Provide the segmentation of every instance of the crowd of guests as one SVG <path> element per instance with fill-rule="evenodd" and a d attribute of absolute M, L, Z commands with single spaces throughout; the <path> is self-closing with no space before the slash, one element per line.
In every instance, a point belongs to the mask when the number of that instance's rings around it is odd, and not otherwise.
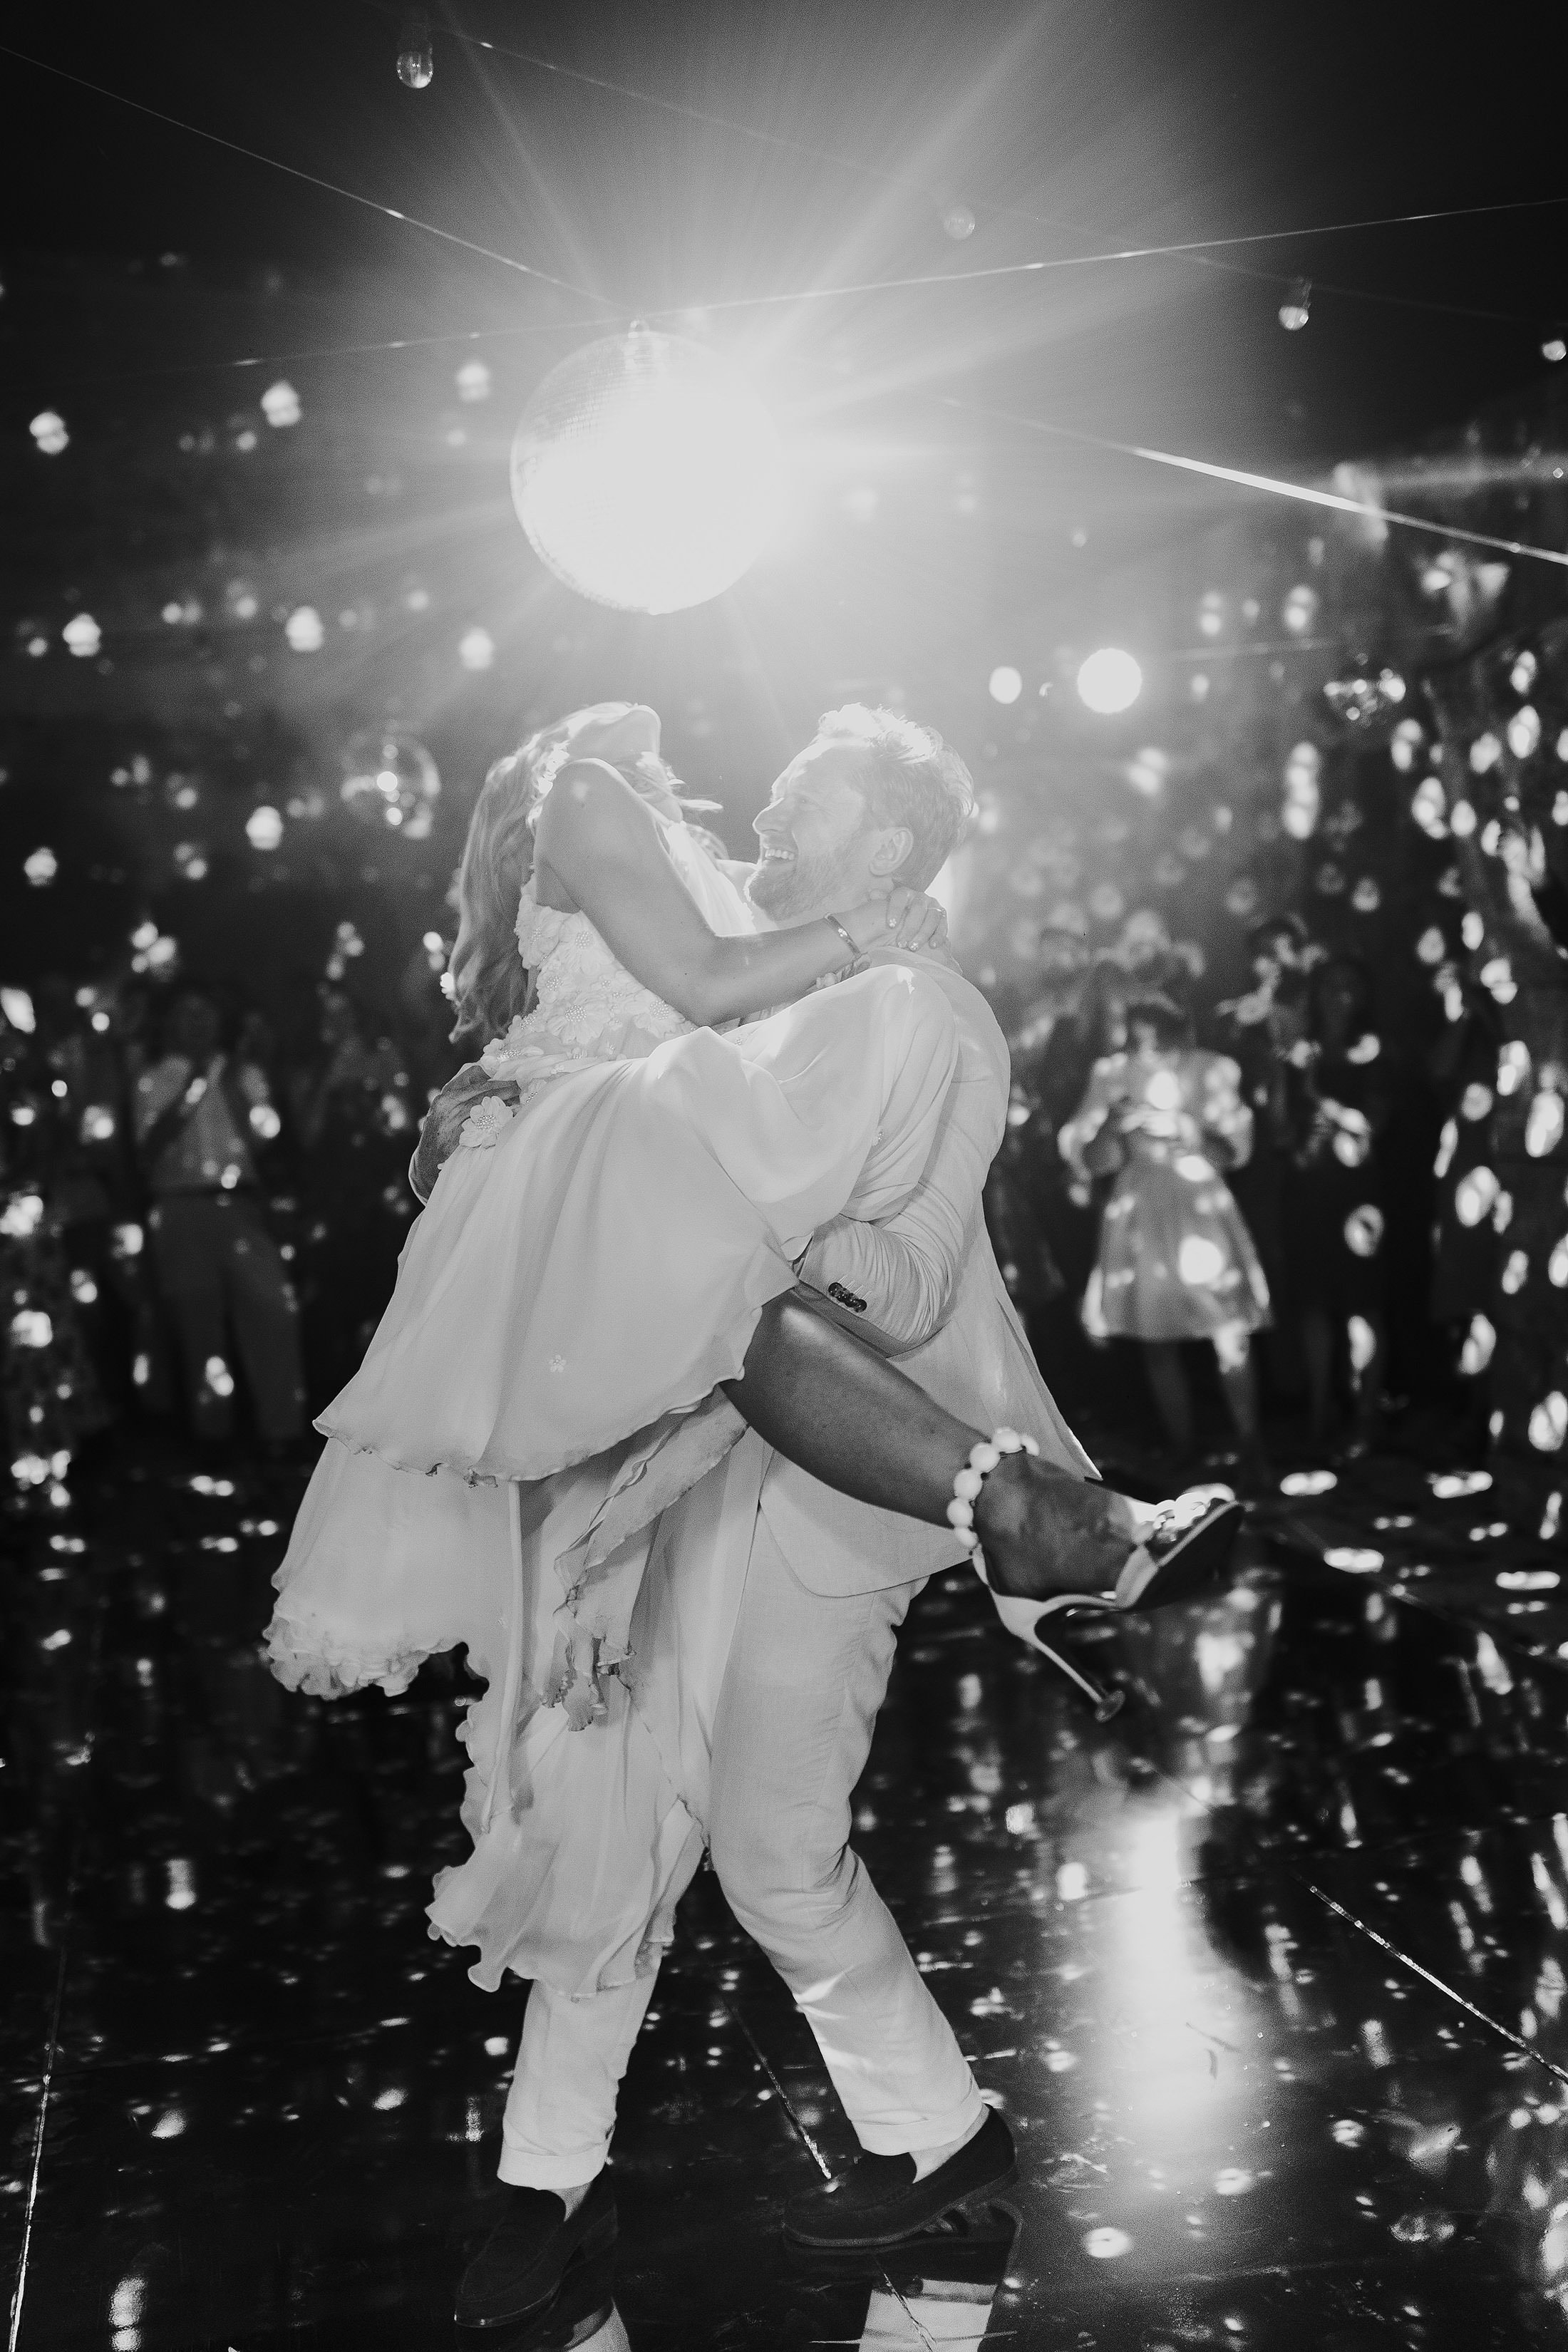
<path fill-rule="evenodd" d="M 454 1066 L 441 998 L 424 966 L 427 1002 L 402 991 L 394 1019 L 341 979 L 298 985 L 291 1009 L 265 1014 L 227 984 L 46 977 L 30 992 L 0 990 L 0 1269 L 7 1301 L 1 1390 L 14 1490 L 63 1501 L 70 1466 L 100 1433 L 158 1421 L 217 1451 L 236 1442 L 284 1458 L 310 1443 L 309 1421 L 353 1373 L 385 1303 L 415 1203 L 405 1169 L 428 1098 Z M 1080 1417 L 1131 1433 L 1149 1416 L 1172 1470 L 1192 1470 L 1217 1449 L 1246 1480 L 1265 1475 L 1267 1421 L 1293 1413 L 1322 1454 L 1373 1448 L 1383 1439 L 1390 1295 L 1387 1145 L 1411 1063 L 1380 1035 L 1367 971 L 1284 915 L 1258 923 L 1250 937 L 1253 987 L 1197 1022 L 1183 954 L 1159 933 L 1098 958 L 1070 931 L 1045 934 L 1032 998 L 999 1005 L 1014 1055 L 1012 1120 L 985 1198 L 997 1255 L 1047 1378 Z M 1441 1137 L 1426 1314 L 1468 1381 L 1470 1434 L 1484 1444 L 1487 1388 L 1475 1340 L 1497 1275 L 1496 1234 L 1475 1208 L 1497 1074 L 1497 1016 L 1486 992 L 1449 970 L 1436 976 L 1447 1015 L 1415 1074 Z"/>
<path fill-rule="evenodd" d="M 150 1422 L 182 1427 L 202 1447 L 226 1454 L 237 1440 L 264 1456 L 286 1459 L 307 1444 L 310 1418 L 353 1372 L 388 1296 L 414 1203 L 405 1170 L 428 1096 L 450 1068 L 426 1023 L 404 1024 L 401 1036 L 345 982 L 302 986 L 289 1018 L 268 1017 L 225 983 L 74 982 L 55 973 L 31 990 L 0 992 L 0 1272 L 6 1279 L 5 1408 L 13 1488 L 63 1502 L 71 1466 L 100 1433 Z"/>
<path fill-rule="evenodd" d="M 1248 1482 L 1267 1475 L 1263 1410 L 1295 1417 L 1310 1447 L 1326 1456 L 1364 1452 L 1384 1442 L 1390 1292 L 1387 1148 L 1401 1059 L 1380 1033 L 1365 967 L 1313 941 L 1297 916 L 1260 920 L 1249 936 L 1254 986 L 1212 1011 L 1200 1045 L 1181 953 L 1154 938 L 1131 955 L 1093 957 L 1073 933 L 1046 935 L 1034 1003 L 1008 1008 L 1014 1061 L 1013 1124 L 988 1190 L 987 1208 L 999 1256 L 1047 1374 L 1066 1394 L 1094 1393 L 1104 1420 L 1135 1423 L 1146 1400 L 1172 1468 L 1191 1472 L 1205 1456 L 1193 1384 L 1194 1341 L 1210 1349 L 1228 1429 L 1215 1451 Z M 1455 1106 L 1473 1122 L 1447 1154 L 1460 1169 L 1483 1148 L 1498 1048 L 1487 1001 L 1471 990 L 1448 1009 L 1438 1045 L 1413 1074 L 1433 1119 Z M 1424 1315 L 1453 1336 L 1452 1361 L 1494 1278 L 1495 1236 L 1472 1215 L 1440 1153 L 1431 1284 Z M 1142 1395 L 1128 1392 L 1129 1353 L 1110 1342 L 1131 1341 L 1142 1364 Z M 1477 1439 L 1484 1426 L 1484 1388 L 1472 1383 Z M 1107 1351 L 1097 1367 L 1083 1349 Z"/>

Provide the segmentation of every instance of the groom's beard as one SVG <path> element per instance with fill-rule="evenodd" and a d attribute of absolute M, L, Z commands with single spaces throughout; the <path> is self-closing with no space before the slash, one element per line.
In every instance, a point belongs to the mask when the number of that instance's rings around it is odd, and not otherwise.
<path fill-rule="evenodd" d="M 805 921 L 834 909 L 846 897 L 839 861 L 832 856 L 819 855 L 813 857 L 798 857 L 793 862 L 761 863 L 753 871 L 746 894 L 758 909 L 781 925 Z"/>

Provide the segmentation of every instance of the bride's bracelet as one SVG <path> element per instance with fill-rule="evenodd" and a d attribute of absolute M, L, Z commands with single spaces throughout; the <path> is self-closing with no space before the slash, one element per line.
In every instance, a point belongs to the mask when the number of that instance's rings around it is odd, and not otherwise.
<path fill-rule="evenodd" d="M 863 952 L 847 928 L 835 915 L 827 914 L 823 918 L 838 934 L 849 950 L 853 961 L 859 961 Z"/>
<path fill-rule="evenodd" d="M 986 1477 L 998 1467 L 1004 1457 L 1021 1453 L 1037 1457 L 1041 1449 L 1034 1438 L 1005 1426 L 995 1430 L 990 1439 L 979 1441 L 971 1450 L 965 1465 L 958 1471 L 953 1482 L 953 1499 L 946 1506 L 946 1517 L 965 1551 L 973 1557 L 981 1550 L 980 1538 L 974 1523 L 974 1507 Z"/>

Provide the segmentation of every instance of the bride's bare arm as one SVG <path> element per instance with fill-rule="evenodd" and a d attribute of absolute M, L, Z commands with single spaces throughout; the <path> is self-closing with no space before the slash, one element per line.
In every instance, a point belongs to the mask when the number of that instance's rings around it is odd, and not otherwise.
<path fill-rule="evenodd" d="M 757 936 L 724 937 L 710 929 L 670 863 L 650 809 L 611 768 L 585 760 L 567 766 L 554 782 L 539 818 L 535 852 L 542 880 L 552 880 L 592 921 L 622 963 L 644 984 L 698 1026 L 766 1009 L 804 992 L 821 976 L 843 969 L 855 959 L 844 937 L 826 918 Z M 941 912 L 921 895 L 899 887 L 889 896 L 837 912 L 858 954 L 881 944 L 919 945 L 933 931 Z"/>

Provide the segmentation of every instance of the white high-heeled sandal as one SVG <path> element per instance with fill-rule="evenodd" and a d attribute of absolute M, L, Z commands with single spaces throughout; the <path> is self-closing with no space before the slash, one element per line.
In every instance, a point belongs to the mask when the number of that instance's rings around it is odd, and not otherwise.
<path fill-rule="evenodd" d="M 1093 1702 L 1097 1721 L 1109 1721 L 1123 1706 L 1126 1694 L 1108 1692 L 1040 1637 L 1039 1623 L 1048 1616 L 1083 1612 L 1103 1614 L 1144 1611 L 1185 1601 L 1212 1587 L 1231 1551 L 1245 1516 L 1244 1507 L 1225 1486 L 1194 1487 L 1158 1507 L 1142 1541 L 1131 1550 L 1110 1593 L 1059 1593 L 1041 1600 L 999 1592 L 990 1580 L 974 1520 L 974 1506 L 985 1479 L 1007 1454 L 1038 1454 L 1037 1443 L 1007 1427 L 976 1444 L 957 1477 L 947 1516 L 1007 1630 L 1044 1656 Z"/>

